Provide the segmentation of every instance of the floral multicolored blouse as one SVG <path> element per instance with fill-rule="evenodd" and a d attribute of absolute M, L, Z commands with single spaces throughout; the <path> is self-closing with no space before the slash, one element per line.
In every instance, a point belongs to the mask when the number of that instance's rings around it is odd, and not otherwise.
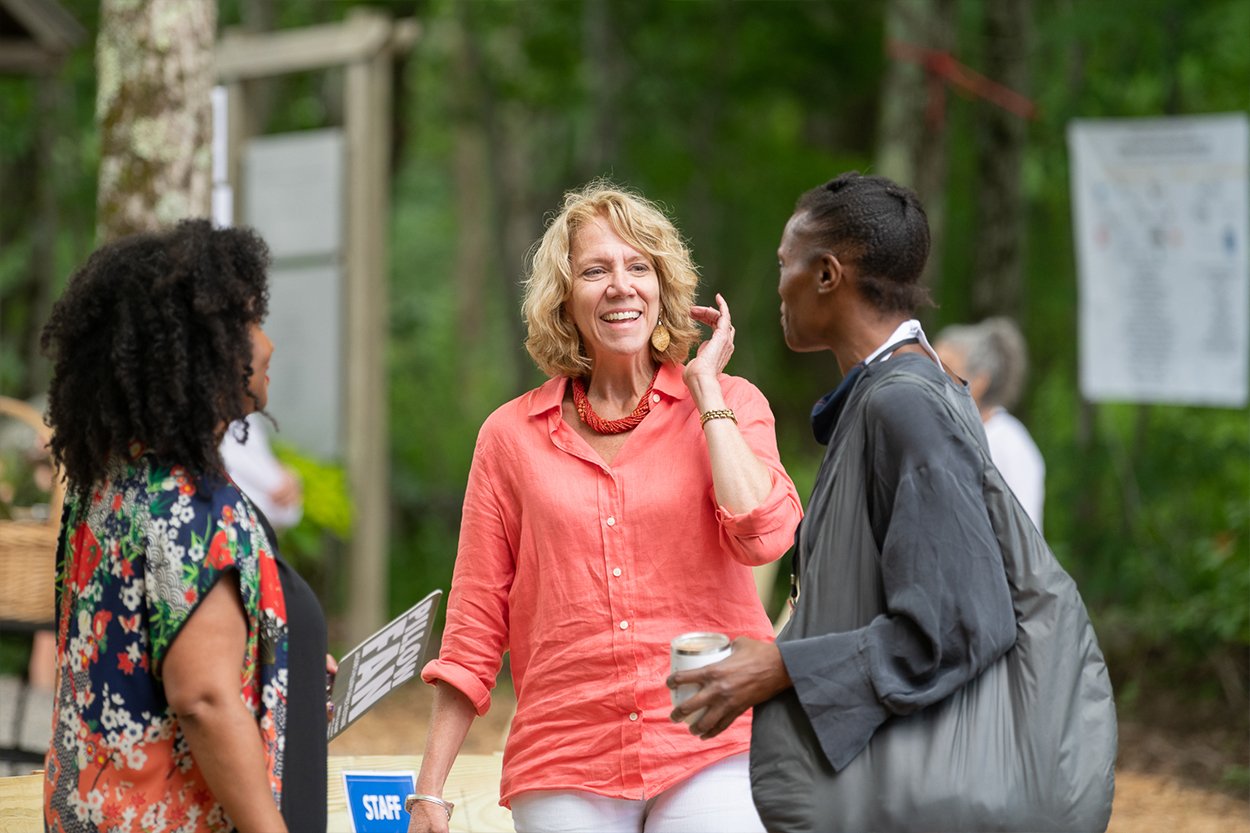
<path fill-rule="evenodd" d="M 117 465 L 85 502 L 71 498 L 66 503 L 59 549 L 57 658 L 59 667 L 52 742 L 46 759 L 45 824 L 53 832 L 88 830 L 153 833 L 232 830 L 232 826 L 192 758 L 188 743 L 165 698 L 160 674 L 167 651 L 199 601 L 228 569 L 236 569 L 248 622 L 247 648 L 240 678 L 241 697 L 257 719 L 274 799 L 281 807 L 283 750 L 286 727 L 288 637 L 285 605 L 273 549 L 249 501 L 227 479 L 191 479 L 180 466 L 165 466 L 137 447 L 131 460 Z"/>

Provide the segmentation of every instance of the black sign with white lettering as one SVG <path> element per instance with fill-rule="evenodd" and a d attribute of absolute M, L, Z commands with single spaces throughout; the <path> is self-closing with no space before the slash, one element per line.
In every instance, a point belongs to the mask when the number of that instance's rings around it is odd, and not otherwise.
<path fill-rule="evenodd" d="M 442 594 L 442 590 L 435 590 L 347 654 L 339 661 L 338 670 L 330 695 L 333 710 L 328 727 L 328 741 L 333 739 L 375 705 L 387 694 L 415 676 L 425 662 L 435 614 Z"/>

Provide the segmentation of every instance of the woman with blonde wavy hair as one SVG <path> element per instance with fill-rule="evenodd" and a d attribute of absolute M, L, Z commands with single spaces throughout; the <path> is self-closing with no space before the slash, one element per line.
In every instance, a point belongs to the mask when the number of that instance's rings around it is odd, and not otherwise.
<path fill-rule="evenodd" d="M 415 795 L 409 797 L 412 831 L 447 831 L 453 807 L 441 797 L 445 780 L 474 717 L 486 713 L 504 650 L 509 650 L 517 706 L 504 753 L 500 803 L 511 807 L 517 831 L 757 831 L 762 829 L 751 801 L 747 766 L 750 715 L 706 742 L 670 719 L 669 643 L 679 633 L 705 630 L 769 640 L 772 629 L 756 592 L 751 567 L 780 558 L 790 545 L 801 511 L 796 489 L 779 461 L 770 406 L 753 384 L 722 372 L 733 351 L 734 331 L 727 303 L 717 294 L 716 307 L 694 306 L 698 275 L 677 229 L 652 202 L 599 179 L 569 194 L 534 250 L 522 309 L 528 326 L 527 350 L 550 380 L 495 411 L 480 429 L 464 501 L 460 540 L 440 655 L 421 675 L 436 687 L 433 717 Z M 699 337 L 698 323 L 713 331 L 686 363 Z"/>

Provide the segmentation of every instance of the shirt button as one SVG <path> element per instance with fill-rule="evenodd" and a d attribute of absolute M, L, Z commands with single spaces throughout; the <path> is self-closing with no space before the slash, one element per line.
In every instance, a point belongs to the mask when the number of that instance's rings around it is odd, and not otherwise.
<path fill-rule="evenodd" d="M 616 577 L 620 577 L 622 574 L 622 570 L 618 567 L 613 569 L 612 574 Z"/>
<path fill-rule="evenodd" d="M 629 720 L 632 721 L 637 721 L 638 719 L 638 714 L 635 712 L 631 712 L 629 715 Z"/>
<path fill-rule="evenodd" d="M 611 527 L 615 525 L 616 521 L 615 518 L 610 516 L 606 520 L 606 524 Z"/>
<path fill-rule="evenodd" d="M 658 404 L 661 398 L 657 392 L 652 395 L 652 402 Z"/>
<path fill-rule="evenodd" d="M 628 621 L 622 620 L 619 624 L 620 630 L 624 630 L 628 629 L 629 625 Z"/>

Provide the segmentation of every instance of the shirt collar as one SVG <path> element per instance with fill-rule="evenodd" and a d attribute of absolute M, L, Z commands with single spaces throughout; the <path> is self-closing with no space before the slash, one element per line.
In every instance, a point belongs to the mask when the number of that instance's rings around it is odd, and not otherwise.
<path fill-rule="evenodd" d="M 654 391 L 675 400 L 686 399 L 689 395 L 689 391 L 683 379 L 684 365 L 673 362 L 663 362 L 654 384 Z"/>
<path fill-rule="evenodd" d="M 568 377 L 559 376 L 552 378 L 533 391 L 528 414 L 532 417 L 561 408 L 569 382 Z M 684 366 L 673 362 L 663 362 L 654 382 L 654 391 L 673 400 L 679 400 L 689 397 L 689 392 L 682 378 Z"/>
<path fill-rule="evenodd" d="M 811 423 L 815 439 L 823 445 L 827 445 L 862 370 L 877 360 L 886 361 L 894 354 L 891 348 L 905 341 L 917 340 L 923 349 L 942 367 L 941 361 L 925 335 L 918 319 L 909 319 L 898 326 L 894 332 L 862 361 L 850 368 L 839 385 L 815 404 L 811 414 Z"/>
<path fill-rule="evenodd" d="M 900 324 L 893 333 L 863 360 L 862 364 L 866 365 L 870 364 L 889 349 L 891 345 L 907 339 L 916 338 L 927 354 L 937 362 L 939 368 L 944 368 L 936 352 L 930 343 L 917 319 L 909 319 Z M 891 356 L 887 355 L 882 360 L 887 360 Z"/>

